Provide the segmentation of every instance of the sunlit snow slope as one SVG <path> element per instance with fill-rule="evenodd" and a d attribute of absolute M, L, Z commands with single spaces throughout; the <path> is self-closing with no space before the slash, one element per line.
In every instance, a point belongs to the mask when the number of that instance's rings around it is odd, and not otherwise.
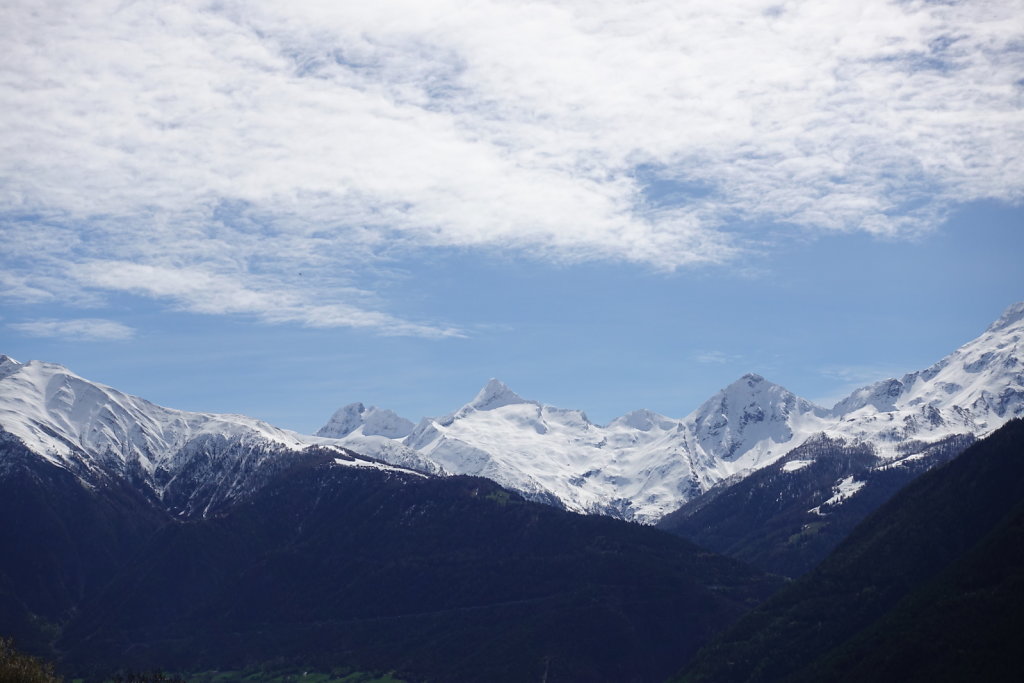
<path fill-rule="evenodd" d="M 878 455 L 895 460 L 923 448 L 906 449 L 908 442 L 932 442 L 954 434 L 987 435 L 1013 417 L 1024 414 L 1024 372 L 1021 349 L 1024 303 L 1012 306 L 985 333 L 927 369 L 860 388 L 831 409 L 819 407 L 754 374 L 744 375 L 681 420 L 638 409 L 604 425 L 593 424 L 582 411 L 557 408 L 522 398 L 498 380 L 491 380 L 472 401 L 449 415 L 414 424 L 388 410 L 353 403 L 339 410 L 316 436 L 300 435 L 241 415 L 220 415 L 172 410 L 83 379 L 60 365 L 35 361 L 24 364 L 0 355 L 0 428 L 46 460 L 72 471 L 90 486 L 110 475 L 135 479 L 159 499 L 176 499 L 177 509 L 190 514 L 246 491 L 257 472 L 278 467 L 290 456 L 312 446 L 349 449 L 392 465 L 434 474 L 469 474 L 487 477 L 536 499 L 575 510 L 652 522 L 720 482 L 737 478 L 773 463 L 813 435 L 871 443 Z M 365 460 L 339 458 L 339 465 L 385 466 Z"/>
<path fill-rule="evenodd" d="M 126 477 L 137 481 L 159 500 L 170 494 L 181 499 L 180 509 L 191 513 L 200 501 L 205 506 L 247 491 L 259 470 L 280 468 L 291 455 L 313 445 L 334 448 L 344 456 L 343 446 L 404 467 L 418 466 L 426 472 L 438 469 L 408 449 L 385 438 L 379 445 L 368 438 L 356 437 L 350 441 L 301 435 L 246 416 L 187 412 L 160 407 L 145 400 L 84 379 L 57 364 L 34 361 L 23 364 L 0 355 L 0 427 L 45 460 L 71 471 L 91 486 L 111 477 Z M 340 457 L 339 466 L 380 467 L 385 465 L 367 460 Z"/>
<path fill-rule="evenodd" d="M 827 427 L 826 411 L 755 375 L 747 375 L 720 392 L 685 419 L 673 419 L 645 410 L 631 412 L 603 426 L 591 423 L 581 411 L 559 409 L 523 399 L 497 380 L 490 381 L 474 400 L 448 417 L 423 420 L 404 443 L 451 472 L 486 476 L 536 499 L 557 501 L 572 510 L 609 514 L 651 522 L 724 478 L 774 461 L 807 436 Z"/>
<path fill-rule="evenodd" d="M 470 403 L 443 418 L 425 419 L 402 442 L 450 472 L 486 476 L 538 500 L 546 500 L 579 511 L 609 514 L 646 522 L 653 521 L 726 478 L 738 477 L 774 462 L 813 435 L 824 433 L 833 438 L 872 443 L 881 457 L 903 458 L 899 445 L 912 441 L 932 442 L 957 433 L 984 436 L 1024 411 L 1024 370 L 1020 345 L 1024 321 L 1024 303 L 1011 306 L 985 333 L 927 369 L 859 389 L 831 409 L 819 407 L 754 374 L 745 375 L 709 399 L 692 414 L 678 420 L 642 410 L 627 414 L 606 425 L 595 425 L 580 411 L 557 408 L 522 398 L 498 380 L 491 380 Z"/>

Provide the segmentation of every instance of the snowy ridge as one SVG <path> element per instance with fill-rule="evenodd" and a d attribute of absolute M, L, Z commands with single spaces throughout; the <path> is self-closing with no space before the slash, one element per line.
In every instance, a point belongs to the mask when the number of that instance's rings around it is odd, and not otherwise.
<path fill-rule="evenodd" d="M 0 426 L 17 436 L 31 449 L 58 465 L 75 451 L 125 462 L 136 458 L 148 473 L 193 439 L 203 435 L 237 437 L 277 444 L 290 449 L 299 449 L 309 445 L 299 435 L 244 416 L 195 413 L 168 409 L 100 384 L 92 383 L 56 364 L 33 361 L 23 365 L 18 364 L 0 381 Z M 5 356 L 8 368 L 15 362 Z"/>
<path fill-rule="evenodd" d="M 171 492 L 190 500 L 197 491 L 205 490 L 205 504 L 246 492 L 247 476 L 267 463 L 316 445 L 342 451 L 349 441 L 301 435 L 246 416 L 189 412 L 165 408 L 101 384 L 90 382 L 57 364 L 34 361 L 22 364 L 6 356 L 0 356 L 0 427 L 48 462 L 70 470 L 89 485 L 111 476 L 141 476 L 158 499 Z M 379 443 L 359 437 L 352 439 L 363 453 L 407 469 L 421 464 L 427 472 L 438 468 L 386 438 Z M 338 463 L 354 467 L 371 466 L 366 460 L 343 458 Z M 193 509 L 186 501 L 182 509 Z"/>
<path fill-rule="evenodd" d="M 475 400 L 449 416 L 435 420 L 425 419 L 404 442 L 451 473 L 485 476 L 537 500 L 558 501 L 572 510 L 602 513 L 623 512 L 633 498 L 675 496 L 675 492 L 659 490 L 666 486 L 665 470 L 679 470 L 682 474 L 674 479 L 686 480 L 690 473 L 686 457 L 676 457 L 679 422 L 651 413 L 631 414 L 605 427 L 593 425 L 581 411 L 561 409 L 520 399 L 493 379 Z M 640 421 L 643 430 L 633 426 Z"/>
<path fill-rule="evenodd" d="M 1012 306 L 982 334 L 925 370 L 909 373 L 898 379 L 887 379 L 857 390 L 833 407 L 832 414 L 838 422 L 837 430 L 846 435 L 872 441 L 884 450 L 886 445 L 924 437 L 931 440 L 958 433 L 969 433 L 981 436 L 990 433 L 1014 417 L 1024 414 L 1024 350 L 1020 347 L 1024 333 L 1024 302 Z"/>
<path fill-rule="evenodd" d="M 773 463 L 812 437 L 867 442 L 890 464 L 921 455 L 926 445 L 954 435 L 984 436 L 1024 412 L 1024 303 L 1012 306 L 981 335 L 927 369 L 867 385 L 826 410 L 755 374 L 744 375 L 680 420 L 645 410 L 632 411 L 603 426 L 592 423 L 582 411 L 561 409 L 521 397 L 503 383 L 492 378 L 468 404 L 440 418 L 425 418 L 416 425 L 388 410 L 352 403 L 338 410 L 316 436 L 302 435 L 249 417 L 172 410 L 86 380 L 59 365 L 35 361 L 24 364 L 0 355 L 0 427 L 42 458 L 74 472 L 87 482 L 98 476 L 141 476 L 157 497 L 181 497 L 180 510 L 206 510 L 211 504 L 246 492 L 254 472 L 280 467 L 280 461 L 313 445 L 357 452 L 393 466 L 433 474 L 468 474 L 490 478 L 529 497 L 582 512 L 605 514 L 650 523 L 714 486 L 736 480 Z M 366 459 L 338 457 L 338 465 L 368 467 Z"/>
<path fill-rule="evenodd" d="M 894 462 L 909 456 L 901 446 L 912 441 L 933 442 L 958 434 L 986 435 L 1024 411 L 1024 369 L 1020 345 L 1024 329 L 1024 305 L 1013 305 L 980 336 L 927 369 L 872 384 L 857 390 L 830 410 L 814 404 L 755 374 L 744 375 L 681 420 L 642 410 L 629 413 L 604 426 L 592 424 L 581 411 L 560 409 L 520 397 L 502 382 L 493 379 L 465 406 L 441 418 L 423 420 L 402 442 L 448 472 L 488 477 L 533 499 L 555 502 L 575 511 L 609 514 L 649 523 L 717 484 L 736 479 L 771 464 L 816 434 L 850 442 L 869 441 L 879 456 Z"/>
<path fill-rule="evenodd" d="M 592 424 L 581 411 L 560 409 L 523 399 L 494 379 L 467 405 L 444 418 L 423 420 L 404 442 L 449 472 L 487 477 L 537 500 L 555 500 L 574 511 L 608 514 L 650 523 L 727 477 L 773 462 L 809 435 L 821 430 L 826 411 L 755 375 L 747 375 L 720 392 L 685 419 L 674 419 L 646 410 L 633 411 L 604 426 Z"/>
<path fill-rule="evenodd" d="M 367 408 L 361 403 L 353 403 L 339 409 L 331 418 L 326 425 L 316 432 L 317 436 L 332 438 L 342 438 L 350 436 L 382 436 L 392 439 L 402 438 L 410 434 L 415 426 L 412 422 L 389 410 L 381 409 L 374 406 Z"/>

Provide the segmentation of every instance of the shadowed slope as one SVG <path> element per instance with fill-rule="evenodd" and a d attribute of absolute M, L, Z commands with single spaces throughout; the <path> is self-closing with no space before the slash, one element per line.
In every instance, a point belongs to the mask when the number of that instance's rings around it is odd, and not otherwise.
<path fill-rule="evenodd" d="M 273 660 L 300 662 L 311 667 L 349 664 L 376 670 L 396 670 L 414 680 L 475 681 L 535 681 L 546 671 L 552 681 L 657 681 L 666 677 L 711 636 L 779 587 L 778 581 L 660 531 L 607 518 L 583 516 L 525 501 L 484 479 L 461 477 L 439 479 L 386 471 L 372 472 L 334 466 L 327 456 L 319 464 L 298 466 L 220 517 L 167 526 L 140 550 L 104 590 L 82 606 L 82 616 L 68 628 L 60 645 L 71 652 L 66 664 L 76 671 L 103 671 L 118 666 L 197 670 Z"/>
<path fill-rule="evenodd" d="M 848 680 L 864 680 L 843 667 L 866 674 L 872 661 L 871 680 L 927 679 L 936 672 L 971 672 L 1016 681 L 1024 670 L 1015 647 L 998 647 L 1019 637 L 1021 623 L 1013 606 L 1021 604 L 1020 510 L 1024 501 L 1024 421 L 1014 420 L 946 465 L 922 475 L 861 524 L 817 569 L 787 588 L 701 651 L 680 681 L 738 681 L 829 680 L 836 676 L 849 676 Z M 942 635 L 924 648 L 929 633 Z"/>

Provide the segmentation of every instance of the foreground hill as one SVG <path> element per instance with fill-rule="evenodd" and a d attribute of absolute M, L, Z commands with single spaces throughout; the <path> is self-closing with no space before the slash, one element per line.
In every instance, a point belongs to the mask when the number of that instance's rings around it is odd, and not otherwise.
<path fill-rule="evenodd" d="M 819 567 L 781 592 L 703 650 L 679 680 L 691 682 L 702 681 L 953 680 L 1018 681 L 1024 677 L 1024 663 L 1017 648 L 1024 624 L 1024 421 L 1015 420 L 947 464 L 922 475 L 861 524 Z"/>
<path fill-rule="evenodd" d="M 975 440 L 969 435 L 950 437 L 929 445 L 914 441 L 901 446 L 899 459 L 879 457 L 873 444 L 813 437 L 779 461 L 735 482 L 725 482 L 660 520 L 657 526 L 717 552 L 745 561 L 767 572 L 796 577 L 814 568 L 867 516 L 922 473 L 957 456 Z"/>
<path fill-rule="evenodd" d="M 586 517 L 525 500 L 482 478 L 428 476 L 394 469 L 347 466 L 333 449 L 307 449 L 250 496 L 207 516 L 185 520 L 162 511 L 131 486 L 86 487 L 64 468 L 42 461 L 9 436 L 3 445 L 0 490 L 0 628 L 17 636 L 19 646 L 58 659 L 60 669 L 74 675 L 101 676 L 118 669 L 192 671 L 247 667 L 259 662 L 289 663 L 327 670 L 337 665 L 398 672 L 408 680 L 481 681 L 561 680 L 566 681 L 659 681 L 679 667 L 699 646 L 779 587 L 779 581 L 660 531 L 603 517 Z"/>
<path fill-rule="evenodd" d="M 304 449 L 314 446 L 332 448 L 341 455 L 352 452 L 331 439 L 302 435 L 242 415 L 198 413 L 167 408 L 81 377 L 59 364 L 36 361 L 22 363 L 0 354 L 0 430 L 34 455 L 35 459 L 63 469 L 89 488 L 129 485 L 160 508 L 182 517 L 202 516 L 249 495 L 280 470 L 287 468 Z M 413 452 L 393 444 L 375 448 L 371 440 L 364 444 L 377 458 L 344 459 L 349 466 L 379 468 L 387 464 L 435 474 L 440 470 Z"/>

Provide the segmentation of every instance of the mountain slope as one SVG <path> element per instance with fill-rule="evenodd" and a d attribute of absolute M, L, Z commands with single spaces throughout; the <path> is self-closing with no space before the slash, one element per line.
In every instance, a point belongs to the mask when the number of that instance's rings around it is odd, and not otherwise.
<path fill-rule="evenodd" d="M 919 460 L 928 455 L 927 445 L 957 436 L 984 436 L 1024 411 L 1024 350 L 1024 305 L 1014 304 L 986 332 L 929 368 L 860 388 L 830 410 L 817 406 L 754 374 L 744 375 L 680 420 L 643 410 L 632 412 L 603 426 L 591 423 L 583 412 L 558 408 L 520 397 L 501 381 L 491 380 L 470 403 L 444 417 L 422 420 L 401 443 L 447 472 L 488 477 L 531 498 L 583 512 L 604 514 L 650 523 L 725 481 L 736 480 L 774 463 L 812 437 L 825 437 L 848 444 L 871 443 L 876 455 L 895 467 L 909 457 Z M 364 419 L 351 416 L 339 420 L 353 429 Z M 339 433 L 336 415 L 321 433 Z"/>
<path fill-rule="evenodd" d="M 1024 675 L 1024 667 L 1019 658 L 1020 633 L 1024 633 L 1024 505 L 1018 505 L 982 542 L 926 586 L 907 597 L 882 619 L 800 674 L 806 681 L 856 681 L 883 679 L 905 681 L 1019 681 Z"/>
<path fill-rule="evenodd" d="M 813 569 L 864 518 L 920 474 L 956 456 L 972 443 L 973 436 L 953 436 L 929 445 L 918 442 L 902 444 L 899 459 L 877 457 L 873 444 L 830 439 L 824 436 L 812 437 L 780 460 L 736 482 L 725 482 L 662 518 L 656 525 L 708 548 L 749 563 L 765 571 L 795 577 Z"/>
<path fill-rule="evenodd" d="M 169 518 L 128 481 L 115 479 L 100 487 L 87 487 L 66 469 L 42 460 L 13 436 L 0 430 L 0 606 L 0 633 L 13 637 L 23 647 L 52 658 L 51 643 L 85 598 L 99 591 L 127 558 Z"/>
<path fill-rule="evenodd" d="M 485 479 L 460 477 L 432 478 L 402 473 L 336 467 L 327 452 L 325 460 L 291 468 L 249 499 L 215 517 L 167 525 L 134 553 L 104 590 L 85 601 L 60 641 L 66 671 L 105 672 L 116 666 L 195 670 L 229 667 L 256 661 L 294 662 L 325 669 L 339 664 L 394 671 L 411 680 L 482 681 L 560 680 L 565 681 L 661 681 L 710 636 L 776 589 L 779 581 L 659 531 L 602 517 L 577 515 L 526 501 Z"/>
<path fill-rule="evenodd" d="M 535 500 L 559 504 L 576 511 L 606 514 L 649 523 L 726 477 L 779 457 L 809 432 L 820 427 L 824 411 L 756 375 L 747 375 L 717 394 L 685 420 L 676 420 L 648 411 L 634 411 L 603 426 L 592 424 L 581 411 L 565 410 L 521 398 L 501 382 L 492 379 L 469 404 L 443 418 L 423 420 L 403 443 L 450 472 L 488 477 Z"/>
<path fill-rule="evenodd" d="M 859 680 L 841 669 L 846 663 L 858 668 L 859 656 L 880 665 L 900 661 L 898 668 L 872 670 L 871 680 L 930 680 L 928 672 L 937 670 L 929 656 L 956 667 L 942 673 L 946 679 L 951 671 L 1002 672 L 995 680 L 1018 680 L 1024 669 L 1015 647 L 995 653 L 985 642 L 1011 642 L 1019 638 L 1020 613 L 1007 614 L 1008 606 L 1021 604 L 1024 593 L 1020 548 L 1001 545 L 1019 538 L 1024 491 L 1024 421 L 1014 420 L 949 463 L 923 474 L 865 520 L 816 570 L 789 586 L 702 651 L 680 681 L 735 681 L 834 680 L 826 671 L 846 680 Z M 936 642 L 949 644 L 947 651 L 919 647 L 924 633 L 947 633 Z M 946 605 L 971 619 L 966 623 L 955 623 L 938 605 Z M 957 680 L 994 680 L 969 676 Z M 916 647 L 900 651 L 899 643 Z"/>
<path fill-rule="evenodd" d="M 832 413 L 842 424 L 843 433 L 853 438 L 868 439 L 880 444 L 887 442 L 897 443 L 916 438 L 935 438 L 957 433 L 988 434 L 1014 417 L 1024 414 L 1024 350 L 1021 345 L 1024 334 L 1024 301 L 1012 306 L 979 337 L 969 342 L 927 369 L 869 385 L 856 391 L 833 408 Z"/>
<path fill-rule="evenodd" d="M 723 482 L 735 481 L 772 464 L 809 439 L 821 435 L 850 444 L 870 442 L 877 455 L 893 465 L 928 452 L 924 446 L 957 435 L 984 436 L 1024 411 L 1024 304 L 1016 304 L 980 336 L 930 368 L 859 389 L 830 410 L 818 407 L 755 374 L 745 375 L 680 420 L 643 410 L 631 412 L 603 426 L 593 424 L 582 411 L 561 409 L 525 399 L 494 379 L 469 404 L 441 418 L 423 420 L 416 426 L 390 411 L 355 403 L 340 409 L 316 436 L 302 435 L 239 415 L 218 415 L 171 410 L 84 379 L 58 365 L 34 361 L 24 365 L 0 355 L 0 427 L 23 441 L 33 452 L 93 485 L 115 478 L 135 482 L 154 500 L 185 516 L 206 514 L 238 497 L 248 495 L 304 448 L 321 446 L 352 450 L 391 465 L 429 473 L 485 476 L 536 500 L 573 510 L 651 523 Z M 376 466 L 364 459 L 353 459 L 352 466 Z"/>
<path fill-rule="evenodd" d="M 24 364 L 0 355 L 0 428 L 17 439 L 44 461 L 68 471 L 90 486 L 104 486 L 114 481 L 126 481 L 139 488 L 146 497 L 180 515 L 204 514 L 237 497 L 247 495 L 278 471 L 288 466 L 295 455 L 312 446 L 334 447 L 343 461 L 351 466 L 380 467 L 368 458 L 353 458 L 343 444 L 354 444 L 379 460 L 395 462 L 395 466 L 437 471 L 435 466 L 387 438 L 356 435 L 346 440 L 304 436 L 245 416 L 187 412 L 166 408 L 83 378 L 57 364 L 34 361 Z"/>

